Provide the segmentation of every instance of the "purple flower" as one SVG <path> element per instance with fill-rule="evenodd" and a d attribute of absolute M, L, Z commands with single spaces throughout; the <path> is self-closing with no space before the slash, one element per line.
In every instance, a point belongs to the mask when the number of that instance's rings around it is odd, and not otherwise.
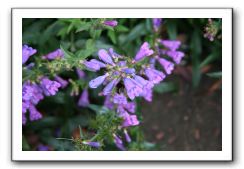
<path fill-rule="evenodd" d="M 96 88 L 103 83 L 105 79 L 109 74 L 108 73 L 104 74 L 106 75 L 100 76 L 94 79 L 89 82 L 89 87 L 92 88 Z"/>
<path fill-rule="evenodd" d="M 159 41 L 163 46 L 164 44 L 164 48 L 165 47 L 172 51 L 175 51 L 180 47 L 181 43 L 180 41 L 176 40 L 159 40 Z"/>
<path fill-rule="evenodd" d="M 167 53 L 166 51 L 167 55 L 171 57 L 176 64 L 179 64 L 184 56 L 185 54 L 183 52 L 179 51 L 167 51 Z"/>
<path fill-rule="evenodd" d="M 39 146 L 38 144 L 37 150 L 40 151 L 48 151 L 49 149 L 49 147 L 41 144 Z"/>
<path fill-rule="evenodd" d="M 102 145 L 98 142 L 85 141 L 81 142 L 86 145 L 88 145 L 92 147 L 98 148 Z"/>
<path fill-rule="evenodd" d="M 114 52 L 113 48 L 109 48 L 109 52 L 113 59 L 114 58 L 121 58 L 121 56 L 115 52 Z"/>
<path fill-rule="evenodd" d="M 28 82 L 27 82 L 23 84 L 22 93 L 22 98 L 24 101 L 28 101 L 34 103 L 32 104 L 37 104 L 38 102 L 44 98 L 44 96 L 43 96 L 41 88 L 37 85 L 35 84 L 31 84 Z"/>
<path fill-rule="evenodd" d="M 85 107 L 89 105 L 90 104 L 89 100 L 88 96 L 89 98 L 88 94 L 89 94 L 87 89 L 84 89 L 80 97 L 78 102 L 78 106 Z"/>
<path fill-rule="evenodd" d="M 64 88 L 68 85 L 68 81 L 65 80 L 59 76 L 55 76 L 54 80 L 55 78 L 55 82 L 56 81 L 60 83 L 62 88 Z"/>
<path fill-rule="evenodd" d="M 155 58 L 150 58 L 149 63 L 151 68 L 155 68 L 156 60 Z"/>
<path fill-rule="evenodd" d="M 30 56 L 34 55 L 37 51 L 38 50 L 34 49 L 33 48 L 26 45 L 23 45 L 22 48 L 22 63 L 23 65 L 26 61 L 27 63 L 27 59 L 28 60 Z"/>
<path fill-rule="evenodd" d="M 108 95 L 105 97 L 104 106 L 111 110 L 114 108 L 114 105 L 112 101 L 111 102 L 111 97 L 112 96 Z"/>
<path fill-rule="evenodd" d="M 127 114 L 129 113 L 125 110 L 125 109 L 123 105 L 118 105 L 117 110 L 118 115 L 122 117 L 123 117 Z"/>
<path fill-rule="evenodd" d="M 139 124 L 139 122 L 136 115 L 134 115 L 124 114 L 123 116 L 124 120 L 122 126 L 124 127 L 135 126 Z"/>
<path fill-rule="evenodd" d="M 100 70 L 100 65 L 94 62 L 88 61 L 84 61 L 83 63 L 86 67 L 88 70 L 96 72 L 96 71 Z"/>
<path fill-rule="evenodd" d="M 22 101 L 22 113 L 26 113 L 27 109 L 29 108 L 30 102 L 26 101 Z"/>
<path fill-rule="evenodd" d="M 38 120 L 42 118 L 42 115 L 36 108 L 33 104 L 30 104 L 29 108 L 30 116 L 30 121 L 33 121 Z"/>
<path fill-rule="evenodd" d="M 78 74 L 79 79 L 81 79 L 85 77 L 85 72 L 82 70 L 78 68 L 76 68 L 77 76 Z"/>
<path fill-rule="evenodd" d="M 115 86 L 119 83 L 120 79 L 121 78 L 116 78 L 114 79 L 106 85 L 106 86 L 103 90 L 103 95 L 107 95 L 111 93 Z"/>
<path fill-rule="evenodd" d="M 161 82 L 166 76 L 164 73 L 159 71 L 155 69 L 150 68 L 146 68 L 145 70 L 145 74 L 152 83 L 157 84 Z"/>
<path fill-rule="evenodd" d="M 159 58 L 159 56 L 157 59 L 159 62 L 163 67 L 167 74 L 171 74 L 171 72 L 172 72 L 174 68 L 174 64 L 171 62 L 163 58 Z"/>
<path fill-rule="evenodd" d="M 125 151 L 126 150 L 123 144 L 123 142 L 117 135 L 113 134 L 114 138 L 114 142 L 117 148 L 118 148 L 123 151 Z"/>
<path fill-rule="evenodd" d="M 56 81 L 53 81 L 45 77 L 41 79 L 40 85 L 42 88 L 45 95 L 48 96 L 55 95 L 57 92 L 59 87 L 61 87 L 61 84 Z"/>
<path fill-rule="evenodd" d="M 132 100 L 136 97 L 138 97 L 142 92 L 142 86 L 133 79 L 129 78 L 124 78 L 124 83 L 127 93 L 128 97 Z"/>
<path fill-rule="evenodd" d="M 161 18 L 154 18 L 152 19 L 153 23 L 153 27 L 155 32 L 157 32 L 159 30 L 162 20 Z"/>
<path fill-rule="evenodd" d="M 54 51 L 47 54 L 47 55 L 41 57 L 44 59 L 46 59 L 51 60 L 64 58 L 64 54 L 62 50 L 60 49 L 58 49 Z"/>
<path fill-rule="evenodd" d="M 113 27 L 117 26 L 118 22 L 115 20 L 108 20 L 103 22 L 104 25 Z"/>
<path fill-rule="evenodd" d="M 126 66 L 126 61 L 119 61 L 118 64 L 119 67 L 123 67 Z"/>
<path fill-rule="evenodd" d="M 152 100 L 153 93 L 152 89 L 148 89 L 144 91 L 142 95 L 146 101 L 151 102 Z"/>
<path fill-rule="evenodd" d="M 134 77 L 135 81 L 142 85 L 143 86 L 143 90 L 150 89 L 155 85 L 151 82 L 147 80 L 146 80 L 140 76 L 136 75 Z"/>
<path fill-rule="evenodd" d="M 124 129 L 124 134 L 127 142 L 130 143 L 131 141 L 131 139 L 126 129 Z"/>
<path fill-rule="evenodd" d="M 123 106 L 127 111 L 131 113 L 135 113 L 136 107 L 136 106 L 135 102 L 129 102 L 123 105 Z"/>
<path fill-rule="evenodd" d="M 125 72 L 127 74 L 134 74 L 135 73 L 135 69 L 133 68 L 125 68 L 121 70 L 123 71 L 121 72 Z"/>
<path fill-rule="evenodd" d="M 114 66 L 115 65 L 111 57 L 106 50 L 102 49 L 101 48 L 98 52 L 99 59 L 106 63 L 110 64 Z"/>
<path fill-rule="evenodd" d="M 116 104 L 120 104 L 119 105 L 123 104 L 127 104 L 128 103 L 126 98 L 123 93 L 120 94 L 116 93 L 113 98 L 113 102 Z"/>
<path fill-rule="evenodd" d="M 137 53 L 135 57 L 135 61 L 138 61 L 144 58 L 145 57 L 152 55 L 154 52 L 155 51 L 151 50 L 148 42 L 144 42 L 140 48 L 140 49 Z"/>

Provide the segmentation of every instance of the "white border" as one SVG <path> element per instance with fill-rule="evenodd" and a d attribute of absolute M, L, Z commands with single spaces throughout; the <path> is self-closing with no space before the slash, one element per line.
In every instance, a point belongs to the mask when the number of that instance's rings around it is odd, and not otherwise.
<path fill-rule="evenodd" d="M 54 160 L 57 161 L 69 160 L 76 161 L 85 161 L 94 160 L 98 161 L 113 160 L 119 161 L 123 160 L 134 161 L 155 161 L 160 160 L 167 161 L 171 161 L 175 160 L 180 161 L 188 160 L 189 161 L 203 161 L 201 160 L 212 161 L 216 160 L 221 161 L 227 161 L 232 160 L 232 9 L 12 9 L 12 160 L 17 161 L 41 161 L 45 160 L 50 161 Z M 21 102 L 22 80 L 22 62 L 21 58 L 22 42 L 22 18 L 112 18 L 110 17 L 117 18 L 222 18 L 222 69 L 223 78 L 222 76 L 222 151 L 125 151 L 127 152 L 119 151 L 50 151 L 46 152 L 38 151 L 22 151 L 22 114 L 20 112 L 22 104 Z"/>

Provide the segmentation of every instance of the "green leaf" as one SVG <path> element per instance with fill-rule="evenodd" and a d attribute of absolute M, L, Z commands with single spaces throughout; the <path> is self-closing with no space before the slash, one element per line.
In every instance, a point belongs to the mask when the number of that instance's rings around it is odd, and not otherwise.
<path fill-rule="evenodd" d="M 83 31 L 86 31 L 90 29 L 91 25 L 91 23 L 89 22 L 80 22 L 78 26 L 77 25 L 76 33 Z"/>
<path fill-rule="evenodd" d="M 109 111 L 109 109 L 103 106 L 98 106 L 93 104 L 89 104 L 89 106 L 87 106 L 98 114 L 102 114 L 110 112 Z"/>
<path fill-rule="evenodd" d="M 218 53 L 216 52 L 214 53 L 212 53 L 205 58 L 201 63 L 200 66 L 201 68 L 207 65 L 212 62 L 218 58 Z"/>
<path fill-rule="evenodd" d="M 211 73 L 207 73 L 207 76 L 214 78 L 221 78 L 222 76 L 222 72 L 213 72 Z"/>
<path fill-rule="evenodd" d="M 110 31 L 109 29 L 108 34 L 108 36 L 113 43 L 114 44 L 116 44 L 117 43 L 116 36 L 114 31 Z"/>
<path fill-rule="evenodd" d="M 128 32 L 129 30 L 130 29 L 122 25 L 118 25 L 115 27 L 115 31 L 118 32 Z"/>
<path fill-rule="evenodd" d="M 177 37 L 177 30 L 176 23 L 172 20 L 168 20 L 167 27 L 167 31 L 169 35 L 169 37 L 171 40 L 175 40 Z"/>
<path fill-rule="evenodd" d="M 163 93 L 176 91 L 178 88 L 178 87 L 175 83 L 171 82 L 164 82 L 160 84 L 159 84 L 154 87 L 154 91 L 158 93 Z"/>
<path fill-rule="evenodd" d="M 145 25 L 146 24 L 142 23 L 138 25 L 133 28 L 127 36 L 122 43 L 123 44 L 129 44 L 129 43 L 137 38 L 146 34 L 146 30 Z"/>
<path fill-rule="evenodd" d="M 60 44 L 60 47 L 63 52 L 64 52 L 65 58 L 70 58 L 75 57 L 75 55 L 67 50 Z"/>
<path fill-rule="evenodd" d="M 23 151 L 30 151 L 30 147 L 24 135 L 22 135 L 22 147 Z"/>

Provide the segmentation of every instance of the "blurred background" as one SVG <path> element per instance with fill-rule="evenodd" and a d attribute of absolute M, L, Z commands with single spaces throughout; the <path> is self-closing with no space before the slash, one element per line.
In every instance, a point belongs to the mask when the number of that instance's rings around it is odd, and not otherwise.
<path fill-rule="evenodd" d="M 154 88 L 153 102 L 141 101 L 137 111 L 142 113 L 140 117 L 142 130 L 149 147 L 155 143 L 153 150 L 172 150 L 176 151 L 191 150 L 209 150 L 213 151 L 218 150 L 222 150 L 222 91 L 221 87 L 222 53 L 221 19 L 216 18 L 186 19 L 182 19 L 165 18 L 161 26 L 159 35 L 161 39 L 179 39 L 182 43 L 181 51 L 185 52 L 185 57 L 180 65 L 177 65 L 172 75 L 167 77 L 165 81 Z M 23 44 L 27 44 L 37 49 L 40 56 L 48 53 L 60 47 L 60 44 L 71 51 L 75 52 L 86 45 L 86 41 L 90 36 L 91 32 L 97 34 L 95 44 L 93 45 L 94 51 L 101 48 L 106 48 L 113 47 L 118 53 L 133 56 L 144 41 L 151 42 L 153 37 L 152 24 L 151 19 L 117 19 L 118 25 L 114 31 L 109 29 L 104 31 L 90 30 L 86 32 L 77 31 L 80 22 L 76 19 L 23 19 Z M 79 97 L 71 97 L 70 94 L 76 86 L 76 81 L 66 89 L 61 91 L 56 95 L 45 99 L 38 105 L 38 109 L 43 113 L 44 117 L 42 120 L 29 123 L 23 127 L 23 150 L 40 150 L 42 146 L 46 145 L 48 150 L 74 150 L 74 146 L 69 142 L 61 142 L 55 137 L 76 137 L 79 133 L 78 127 L 80 124 L 85 132 L 89 119 L 95 116 L 87 109 L 81 109 L 77 108 L 76 104 Z M 90 91 L 90 98 L 91 102 L 97 104 L 103 104 L 104 99 L 96 97 L 97 91 Z M 73 72 L 64 72 L 60 75 L 65 79 L 77 79 L 77 75 Z M 88 75 L 86 79 L 91 79 L 94 75 Z M 96 57 L 96 51 L 91 55 Z"/>

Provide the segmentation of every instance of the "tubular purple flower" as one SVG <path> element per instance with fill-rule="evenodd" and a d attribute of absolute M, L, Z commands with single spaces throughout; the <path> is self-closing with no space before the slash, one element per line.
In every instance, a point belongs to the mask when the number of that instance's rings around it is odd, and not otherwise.
<path fill-rule="evenodd" d="M 114 105 L 112 101 L 111 102 L 111 97 L 112 96 L 108 95 L 105 97 L 104 106 L 111 110 L 114 108 Z"/>
<path fill-rule="evenodd" d="M 58 49 L 54 51 L 49 53 L 46 55 L 42 56 L 43 59 L 46 59 L 51 60 L 64 58 L 64 54 L 62 50 L 60 49 Z"/>
<path fill-rule="evenodd" d="M 103 90 L 103 95 L 107 95 L 111 93 L 114 87 L 119 83 L 120 79 L 121 78 L 116 78 L 114 79 L 106 85 L 104 89 Z"/>
<path fill-rule="evenodd" d="M 38 102 L 44 98 L 44 96 L 43 96 L 41 88 L 37 85 L 35 84 L 31 84 L 28 82 L 27 82 L 23 84 L 22 93 L 22 98 L 24 101 L 28 101 L 34 103 L 32 104 L 37 104 Z"/>
<path fill-rule="evenodd" d="M 125 110 L 125 109 L 123 105 L 118 105 L 117 110 L 117 112 L 119 116 L 123 117 L 129 113 Z"/>
<path fill-rule="evenodd" d="M 76 72 L 80 80 L 81 79 L 85 77 L 85 72 L 82 70 L 78 68 L 76 68 Z"/>
<path fill-rule="evenodd" d="M 154 18 L 152 19 L 153 23 L 153 27 L 155 32 L 157 32 L 159 30 L 162 20 L 161 18 Z"/>
<path fill-rule="evenodd" d="M 22 64 L 26 63 L 30 56 L 34 55 L 37 51 L 38 50 L 34 49 L 33 48 L 26 45 L 23 45 L 22 48 Z"/>
<path fill-rule="evenodd" d="M 134 102 L 128 102 L 128 103 L 123 105 L 126 110 L 131 113 L 135 113 L 136 107 L 136 103 Z"/>
<path fill-rule="evenodd" d="M 99 64 L 92 62 L 88 61 L 84 61 L 83 63 L 86 67 L 88 70 L 96 72 L 96 71 L 100 70 L 100 68 Z"/>
<path fill-rule="evenodd" d="M 142 92 L 142 86 L 133 79 L 129 78 L 124 78 L 124 83 L 127 93 L 128 97 L 132 100 L 136 97 L 140 95 Z"/>
<path fill-rule="evenodd" d="M 112 56 L 109 56 L 108 52 L 104 49 L 100 49 L 98 52 L 99 59 L 106 63 L 110 64 L 114 66 L 115 65 L 111 57 Z"/>
<path fill-rule="evenodd" d="M 101 144 L 98 142 L 85 141 L 81 142 L 86 145 L 88 145 L 92 147 L 98 148 L 101 147 Z"/>
<path fill-rule="evenodd" d="M 152 89 L 147 89 L 146 91 L 145 89 L 145 93 L 144 91 L 142 95 L 146 101 L 151 102 L 152 100 L 153 93 Z"/>
<path fill-rule="evenodd" d="M 180 47 L 181 43 L 180 41 L 176 40 L 159 40 L 159 41 L 163 46 L 164 44 L 164 48 L 165 47 L 172 51 L 175 51 Z"/>
<path fill-rule="evenodd" d="M 87 89 L 84 89 L 80 97 L 78 102 L 78 106 L 85 107 L 86 107 L 90 104 L 89 99 L 89 94 Z"/>
<path fill-rule="evenodd" d="M 171 57 L 176 64 L 179 64 L 180 63 L 182 59 L 185 55 L 183 52 L 179 51 L 167 51 L 167 55 Z"/>
<path fill-rule="evenodd" d="M 145 70 L 145 74 L 152 83 L 157 84 L 161 82 L 166 76 L 164 73 L 159 71 L 155 69 L 150 68 L 146 68 Z"/>
<path fill-rule="evenodd" d="M 136 60 L 134 61 L 139 61 L 144 58 L 153 54 L 154 52 L 155 51 L 151 50 L 148 42 L 144 42 L 137 53 L 134 59 Z"/>
<path fill-rule="evenodd" d="M 126 61 L 119 61 L 118 64 L 119 67 L 125 67 L 126 65 Z"/>
<path fill-rule="evenodd" d="M 157 59 L 162 66 L 166 72 L 167 74 L 171 74 L 174 69 L 174 64 L 171 62 L 163 58 L 159 58 L 159 56 Z"/>
<path fill-rule="evenodd" d="M 108 21 L 104 21 L 103 24 L 107 26 L 113 27 L 117 26 L 118 22 L 115 20 L 106 20 Z"/>
<path fill-rule="evenodd" d="M 113 134 L 114 138 L 114 142 L 117 148 L 118 148 L 123 151 L 125 151 L 126 150 L 123 144 L 123 142 L 117 135 Z"/>
<path fill-rule="evenodd" d="M 126 129 L 124 129 L 124 134 L 127 142 L 130 143 L 131 141 L 131 139 Z"/>
<path fill-rule="evenodd" d="M 136 115 L 132 115 L 126 114 L 123 116 L 124 120 L 124 121 L 122 125 L 124 127 L 135 126 L 139 124 L 139 122 Z"/>
<path fill-rule="evenodd" d="M 142 85 L 143 86 L 143 90 L 150 89 L 155 85 L 151 82 L 147 80 L 146 80 L 140 76 L 136 75 L 134 77 L 135 81 L 136 81 Z"/>
<path fill-rule="evenodd" d="M 33 104 L 30 104 L 29 108 L 30 116 L 30 121 L 33 121 L 38 120 L 42 118 L 42 115 L 36 108 Z"/>
<path fill-rule="evenodd" d="M 61 84 L 61 88 L 65 88 L 68 84 L 68 81 L 65 80 L 59 76 L 55 76 L 55 78 L 54 79 Z"/>
<path fill-rule="evenodd" d="M 45 77 L 41 79 L 40 85 L 43 90 L 44 94 L 47 96 L 55 95 L 58 91 L 58 88 L 62 87 L 61 86 L 61 84 L 56 81 L 53 81 Z"/>
<path fill-rule="evenodd" d="M 116 93 L 113 98 L 113 102 L 116 104 L 120 104 L 119 105 L 123 104 L 127 104 L 128 103 L 126 98 L 123 93 L 117 94 L 119 93 Z"/>
<path fill-rule="evenodd" d="M 90 62 L 98 64 L 100 67 L 101 68 L 105 68 L 106 66 L 104 63 L 99 61 L 95 59 L 91 59 Z"/>
<path fill-rule="evenodd" d="M 89 82 L 89 87 L 92 88 L 96 88 L 102 84 L 107 76 L 109 76 L 109 74 L 108 73 L 104 74 L 106 75 L 100 76 L 94 79 Z"/>
<path fill-rule="evenodd" d="M 156 60 L 155 58 L 150 58 L 149 63 L 151 68 L 155 68 Z"/>

